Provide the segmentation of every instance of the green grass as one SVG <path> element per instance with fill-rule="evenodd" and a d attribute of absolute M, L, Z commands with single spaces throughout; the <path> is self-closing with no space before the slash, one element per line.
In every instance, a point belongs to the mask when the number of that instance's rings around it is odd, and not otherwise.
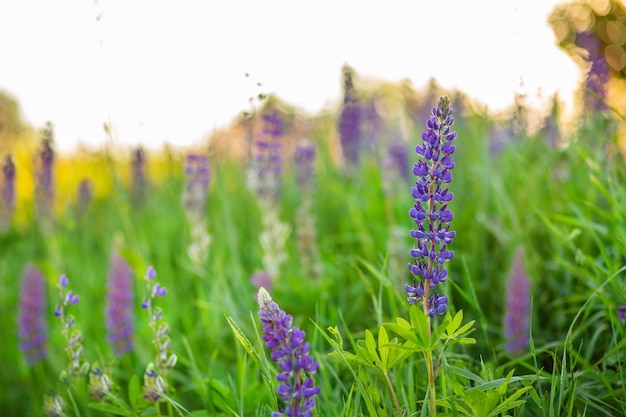
<path fill-rule="evenodd" d="M 613 138 L 603 136 L 603 129 L 586 126 L 581 132 L 596 132 L 593 141 L 581 136 L 563 150 L 551 149 L 542 137 L 516 138 L 498 155 L 490 155 L 487 140 L 490 121 L 475 117 L 459 120 L 452 200 L 455 257 L 449 264 L 450 276 L 442 291 L 451 296 L 450 310 L 464 310 L 465 321 L 476 320 L 475 346 L 455 346 L 446 353 L 445 377 L 449 399 L 463 402 L 451 389 L 456 384 L 468 388 L 505 378 L 512 369 L 515 376 L 502 399 L 524 386 L 532 387 L 508 414 L 516 416 L 597 416 L 626 414 L 624 323 L 617 321 L 617 306 L 624 304 L 626 244 L 624 160 L 603 150 Z M 212 180 L 207 210 L 211 240 L 208 262 L 194 266 L 187 254 L 190 227 L 180 203 L 185 181 L 179 164 L 172 163 L 159 182 L 152 183 L 142 206 L 134 207 L 121 180 L 115 181 L 111 194 L 93 201 L 85 217 L 78 220 L 70 207 L 55 219 L 52 233 L 41 229 L 36 220 L 0 235 L 0 304 L 2 308 L 0 359 L 0 403 L 3 415 L 20 416 L 40 415 L 44 392 L 59 388 L 58 375 L 67 364 L 59 324 L 51 314 L 57 299 L 54 286 L 59 275 L 65 272 L 82 301 L 72 309 L 84 338 L 84 357 L 88 362 L 111 363 L 112 353 L 106 342 L 104 309 L 109 256 L 113 249 L 122 250 L 136 277 L 136 349 L 114 363 L 115 393 L 125 401 L 131 377 L 141 376 L 154 355 L 147 318 L 139 306 L 143 292 L 143 272 L 152 264 L 169 294 L 158 301 L 171 328 L 172 350 L 180 359 L 170 375 L 170 397 L 188 411 L 162 406 L 163 415 L 253 416 L 268 415 L 276 408 L 274 368 L 260 339 L 254 288 L 248 279 L 261 266 L 262 250 L 258 242 L 262 214 L 255 197 L 245 187 L 245 168 L 225 158 L 212 159 Z M 377 156 L 368 153 L 356 173 L 348 178 L 331 162 L 326 130 L 319 127 L 316 191 L 312 197 L 324 274 L 316 281 L 308 277 L 299 261 L 294 236 L 298 223 L 295 213 L 301 199 L 293 164 L 286 165 L 284 188 L 280 203 L 281 219 L 293 229 L 285 249 L 289 255 L 271 295 L 305 332 L 320 366 L 315 381 L 322 387 L 316 411 L 319 416 L 371 416 L 363 396 L 369 396 L 381 415 L 395 415 L 384 379 L 367 369 L 355 367 L 353 376 L 346 364 L 327 355 L 334 350 L 324 335 L 328 326 L 336 326 L 343 337 L 345 350 L 354 352 L 366 329 L 376 332 L 382 323 L 409 316 L 403 286 L 410 278 L 408 271 L 392 277 L 389 244 L 392 227 L 406 227 L 404 265 L 410 261 L 410 184 L 399 184 L 396 195 L 385 195 Z M 19 281 L 24 267 L 30 261 L 40 266 L 49 281 L 49 337 L 47 361 L 28 368 L 18 348 L 17 327 Z M 503 327 L 505 282 L 516 247 L 526 248 L 526 269 L 532 281 L 532 342 L 527 354 L 515 359 L 504 352 Z M 421 356 L 413 356 L 389 373 L 405 415 L 420 415 L 427 385 Z M 74 392 L 78 410 L 69 415 L 96 416 L 108 414 L 90 408 L 79 386 Z M 236 339 L 227 318 L 237 325 L 249 341 L 253 355 Z M 418 142 L 420 131 L 413 131 L 410 148 Z M 110 175 L 117 179 L 116 163 L 110 163 Z"/>

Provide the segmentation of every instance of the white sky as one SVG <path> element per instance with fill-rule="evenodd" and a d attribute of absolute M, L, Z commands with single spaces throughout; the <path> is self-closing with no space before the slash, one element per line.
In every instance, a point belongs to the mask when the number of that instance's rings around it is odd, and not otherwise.
<path fill-rule="evenodd" d="M 261 92 L 270 92 L 312 113 L 337 102 L 341 93 L 341 66 L 346 62 L 362 75 L 393 81 L 410 78 L 418 89 L 433 75 L 444 88 L 457 88 L 497 110 L 510 105 L 521 78 L 531 99 L 540 88 L 544 98 L 560 90 L 560 98 L 568 102 L 581 74 L 571 59 L 555 45 L 555 39 L 546 18 L 558 0 L 306 0 L 182 0 L 176 1 L 94 0 L 4 0 L 0 6 L 0 87 L 19 99 L 25 120 L 41 128 L 47 119 L 53 121 L 58 148 L 67 151 L 80 141 L 90 146 L 104 143 L 103 122 L 111 122 L 116 142 L 156 147 L 166 141 L 179 146 L 198 142 L 215 128 L 225 126 L 242 111 L 248 109 L 248 97 Z"/>

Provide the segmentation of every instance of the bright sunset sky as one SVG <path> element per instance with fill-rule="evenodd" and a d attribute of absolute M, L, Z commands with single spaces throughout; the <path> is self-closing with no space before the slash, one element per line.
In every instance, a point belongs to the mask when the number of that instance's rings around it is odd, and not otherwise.
<path fill-rule="evenodd" d="M 410 78 L 417 89 L 434 76 L 444 88 L 457 88 L 495 110 L 509 106 L 522 78 L 530 100 L 537 97 L 538 90 L 546 101 L 556 90 L 566 103 L 582 75 L 571 59 L 555 45 L 555 38 L 546 21 L 557 0 L 391 0 L 387 1 L 351 0 L 207 0 L 203 1 L 65 0 L 6 0 L 0 6 L 0 87 L 18 99 L 25 119 L 36 127 L 42 127 L 47 119 L 54 123 L 58 148 L 68 151 L 80 141 L 90 146 L 104 143 L 103 122 L 111 123 L 115 140 L 126 145 L 160 146 L 165 140 L 176 146 L 197 143 L 215 128 L 223 126 L 248 107 L 248 97 L 261 92 L 271 92 L 310 113 L 337 104 L 341 94 L 341 66 L 347 63 L 364 76 L 393 81 Z"/>

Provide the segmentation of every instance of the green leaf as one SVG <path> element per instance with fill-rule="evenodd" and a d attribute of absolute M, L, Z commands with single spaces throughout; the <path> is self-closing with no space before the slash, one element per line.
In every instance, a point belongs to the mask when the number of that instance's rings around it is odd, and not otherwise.
<path fill-rule="evenodd" d="M 376 342 L 372 333 L 369 329 L 365 329 L 365 344 L 367 349 L 368 355 L 368 359 L 372 365 L 377 366 L 381 366 L 381 360 L 379 356 Z"/>
<path fill-rule="evenodd" d="M 459 368 L 451 365 L 447 365 L 446 367 L 449 371 L 450 370 L 456 374 L 465 378 L 469 380 L 474 381 L 480 384 L 483 384 L 487 382 L 483 379 L 483 378 L 478 375 L 473 373 L 470 371 L 463 368 Z"/>
<path fill-rule="evenodd" d="M 378 337 L 378 346 L 380 361 L 380 366 L 382 371 L 386 373 L 389 369 L 389 362 L 390 350 L 388 346 L 389 340 L 387 332 L 385 328 L 382 325 L 379 330 Z"/>
<path fill-rule="evenodd" d="M 127 410 L 110 404 L 99 402 L 94 403 L 89 403 L 88 406 L 93 409 L 107 413 L 117 415 L 126 416 L 130 416 L 134 413 L 131 413 Z"/>
<path fill-rule="evenodd" d="M 233 320 L 229 315 L 225 315 L 226 319 L 232 330 L 236 338 L 246 351 L 252 358 L 256 360 L 257 355 L 254 347 L 237 324 Z"/>
<path fill-rule="evenodd" d="M 139 378 L 136 374 L 131 376 L 128 386 L 128 395 L 131 407 L 133 410 L 137 410 L 137 406 L 139 402 L 142 397 L 140 391 L 140 387 Z"/>

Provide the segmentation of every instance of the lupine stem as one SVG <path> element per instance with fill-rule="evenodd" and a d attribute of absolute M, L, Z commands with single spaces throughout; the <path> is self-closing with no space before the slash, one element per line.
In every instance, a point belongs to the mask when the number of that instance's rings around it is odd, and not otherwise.
<path fill-rule="evenodd" d="M 417 179 L 411 192 L 415 202 L 409 213 L 417 226 L 417 230 L 412 230 L 410 235 L 416 239 L 416 248 L 411 250 L 411 254 L 415 259 L 409 268 L 413 275 L 420 278 L 420 283 L 415 278 L 413 284 L 404 286 L 408 296 L 408 301 L 412 304 L 420 302 L 427 321 L 428 338 L 432 339 L 431 319 L 439 314 L 444 314 L 447 308 L 448 296 L 440 296 L 436 289 L 437 284 L 446 280 L 447 272 L 443 264 L 455 254 L 447 249 L 456 233 L 449 230 L 449 224 L 453 218 L 452 212 L 447 207 L 447 203 L 452 200 L 453 194 L 444 186 L 452 181 L 451 171 L 455 165 L 451 158 L 455 148 L 452 143 L 456 137 L 456 133 L 449 130 L 454 121 L 448 97 L 442 97 L 436 107 L 432 109 L 432 116 L 426 123 L 427 129 L 422 135 L 422 145 L 416 147 L 416 153 L 421 157 L 419 162 L 414 164 L 413 172 Z M 433 361 L 432 350 L 426 350 L 424 354 L 428 380 L 430 416 L 436 416 L 436 375 Z"/>
<path fill-rule="evenodd" d="M 394 389 L 389 377 L 388 372 L 384 372 L 384 374 L 385 378 L 390 390 L 398 416 L 402 417 L 402 414 L 400 406 Z"/>
<path fill-rule="evenodd" d="M 432 358 L 432 351 L 427 349 L 424 353 L 426 364 L 428 380 L 429 401 L 430 405 L 430 414 L 432 417 L 436 417 L 436 394 L 435 375 L 433 367 Z M 428 323 L 429 335 L 430 337 L 430 319 L 428 319 Z"/>

